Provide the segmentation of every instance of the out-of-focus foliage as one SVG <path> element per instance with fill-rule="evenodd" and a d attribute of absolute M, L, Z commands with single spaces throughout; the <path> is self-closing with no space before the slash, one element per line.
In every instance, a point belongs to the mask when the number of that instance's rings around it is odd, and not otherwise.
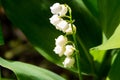
<path fill-rule="evenodd" d="M 29 80 L 27 79 L 32 80 L 65 80 L 65 79 L 52 72 L 49 71 L 41 68 L 39 67 L 38 67 L 28 64 L 20 62 L 13 62 L 7 61 L 1 58 L 0 59 L 0 65 L 13 71 L 16 75 L 18 80 Z"/>
<path fill-rule="evenodd" d="M 1 21 L 0 23 L 0 45 L 3 45 L 4 44 L 2 32 Z"/>
<path fill-rule="evenodd" d="M 119 76 L 120 72 L 119 70 L 120 66 L 120 50 L 117 54 L 116 58 L 112 66 L 108 76 L 106 79 L 107 80 L 119 80 L 120 78 Z"/>
<path fill-rule="evenodd" d="M 0 18 L 0 45 L 3 45 L 4 44 L 2 32 L 1 20 Z M 1 0 L 0 1 L 0 8 L 1 6 Z"/>

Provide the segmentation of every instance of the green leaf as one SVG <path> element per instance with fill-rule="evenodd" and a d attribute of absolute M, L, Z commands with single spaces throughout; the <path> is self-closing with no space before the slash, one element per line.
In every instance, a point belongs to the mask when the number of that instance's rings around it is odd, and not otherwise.
<path fill-rule="evenodd" d="M 89 52 L 89 48 L 90 48 L 100 43 L 101 41 L 101 30 L 99 26 L 97 18 L 92 15 L 90 11 L 87 7 L 82 0 L 76 0 L 75 2 L 74 0 L 73 10 L 72 8 L 73 12 L 73 16 L 75 19 L 76 26 L 78 30 L 79 37 L 82 41 L 84 45 L 87 49 Z M 96 37 L 97 35 L 97 39 L 93 37 Z"/>
<path fill-rule="evenodd" d="M 31 1 L 25 0 L 18 1 L 10 0 L 11 1 L 6 0 L 2 0 L 2 4 L 8 17 L 13 23 L 16 26 L 21 29 L 24 34 L 25 34 L 28 39 L 39 52 L 46 58 L 51 61 L 55 63 L 58 63 L 60 58 L 53 52 L 53 47 L 54 49 L 55 44 L 54 42 L 56 37 L 61 34 L 60 33 L 60 32 L 56 30 L 55 29 L 50 23 L 49 21 L 49 17 L 51 17 L 49 8 L 50 6 L 50 5 L 47 1 L 43 0 L 29 0 Z"/>
<path fill-rule="evenodd" d="M 100 17 L 99 16 L 100 20 L 100 25 L 102 28 L 107 38 L 109 38 L 113 33 L 116 28 L 119 24 L 120 20 L 120 0 L 98 0 L 99 13 Z"/>
<path fill-rule="evenodd" d="M 97 47 L 99 50 L 106 50 L 113 49 L 120 48 L 120 24 L 119 24 L 112 36 L 105 42 L 101 45 Z"/>
<path fill-rule="evenodd" d="M 104 50 L 98 50 L 93 48 L 92 50 L 91 48 L 91 52 L 90 50 L 92 57 L 93 55 L 95 67 L 97 77 L 96 75 L 95 79 L 96 78 L 95 80 L 101 80 L 105 77 L 106 77 L 109 71 L 111 64 L 111 62 L 113 62 L 112 58 L 113 58 L 112 54 L 111 56 L 108 50 L 108 52 Z"/>
<path fill-rule="evenodd" d="M 97 0 L 83 0 L 83 1 L 92 14 L 93 15 L 96 17 L 98 17 L 98 7 Z"/>
<path fill-rule="evenodd" d="M 95 64 L 96 69 L 98 72 L 100 68 L 105 57 L 106 53 L 107 52 L 103 50 L 101 51 L 97 49 L 90 49 L 90 52 L 93 57 Z"/>
<path fill-rule="evenodd" d="M 5 60 L 2 58 L 0 58 L 0 64 L 1 66 L 9 69 L 13 71 L 16 75 L 18 80 L 65 80 L 65 79 L 52 72 L 42 68 L 28 64 L 16 61 L 13 61 L 15 62 Z"/>
<path fill-rule="evenodd" d="M 119 52 L 118 52 L 114 62 L 113 63 L 107 78 L 105 79 L 108 80 L 120 80 L 120 69 L 119 71 L 120 65 L 120 49 Z"/>
<path fill-rule="evenodd" d="M 0 45 L 3 45 L 4 44 L 2 32 L 1 21 L 0 23 Z"/>

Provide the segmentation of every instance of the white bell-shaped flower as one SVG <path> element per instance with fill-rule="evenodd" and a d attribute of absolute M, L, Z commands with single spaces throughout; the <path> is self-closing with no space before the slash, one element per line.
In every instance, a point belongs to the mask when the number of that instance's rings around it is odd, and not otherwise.
<path fill-rule="evenodd" d="M 60 46 L 64 46 L 67 42 L 67 37 L 66 37 L 62 35 L 61 35 L 56 39 L 55 40 L 55 44 Z"/>
<path fill-rule="evenodd" d="M 68 10 L 66 6 L 65 5 L 61 5 L 62 8 L 60 12 L 59 13 L 60 17 L 61 16 L 67 15 L 66 14 Z"/>
<path fill-rule="evenodd" d="M 57 25 L 56 27 L 61 31 L 65 32 L 66 30 L 69 26 L 67 21 L 63 20 L 61 20 Z"/>
<path fill-rule="evenodd" d="M 57 15 L 54 15 L 50 18 L 49 19 L 51 24 L 53 24 L 55 26 L 63 19 L 61 18 Z"/>
<path fill-rule="evenodd" d="M 72 27 L 70 23 L 69 26 L 66 30 L 65 33 L 68 34 L 73 34 L 73 31 L 76 32 L 76 28 L 74 24 L 73 25 L 73 29 L 72 31 Z"/>
<path fill-rule="evenodd" d="M 52 14 L 56 14 L 60 16 L 64 16 L 67 12 L 68 11 L 67 7 L 63 4 L 61 5 L 60 3 L 56 3 L 54 4 L 50 7 L 51 11 Z"/>
<path fill-rule="evenodd" d="M 70 58 L 72 57 L 66 57 L 63 63 L 64 67 L 69 68 L 73 67 L 73 66 L 75 62 L 75 61 L 74 57 Z"/>
<path fill-rule="evenodd" d="M 64 53 L 64 55 L 68 57 L 72 55 L 74 52 L 75 48 L 71 45 L 66 45 L 65 48 L 66 49 Z"/>
<path fill-rule="evenodd" d="M 60 3 L 56 3 L 54 4 L 50 7 L 52 15 L 53 14 L 58 14 L 62 9 L 62 5 L 61 7 Z"/>
<path fill-rule="evenodd" d="M 64 53 L 65 49 L 65 48 L 66 47 L 62 46 L 57 45 L 54 49 L 53 51 L 61 57 Z"/>

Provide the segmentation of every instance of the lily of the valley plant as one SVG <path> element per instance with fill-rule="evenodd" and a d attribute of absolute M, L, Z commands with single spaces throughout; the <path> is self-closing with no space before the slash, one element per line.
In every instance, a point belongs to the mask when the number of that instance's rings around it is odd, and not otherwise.
<path fill-rule="evenodd" d="M 76 62 L 79 73 L 79 78 L 82 80 L 81 72 L 80 70 L 79 55 L 79 51 L 77 47 L 76 34 L 76 28 L 74 24 L 73 25 L 74 20 L 72 18 L 72 12 L 70 7 L 66 4 L 54 3 L 56 4 L 54 4 L 50 7 L 51 11 L 51 12 L 53 15 L 50 19 L 50 23 L 54 26 L 55 26 L 56 29 L 63 32 L 65 34 L 63 35 L 58 36 L 55 40 L 55 47 L 53 51 L 60 56 L 60 57 L 65 56 L 65 60 L 63 62 L 64 67 L 66 68 L 70 68 L 74 66 L 74 62 L 75 64 Z M 74 41 L 69 40 L 68 36 L 72 36 L 73 40 Z"/>

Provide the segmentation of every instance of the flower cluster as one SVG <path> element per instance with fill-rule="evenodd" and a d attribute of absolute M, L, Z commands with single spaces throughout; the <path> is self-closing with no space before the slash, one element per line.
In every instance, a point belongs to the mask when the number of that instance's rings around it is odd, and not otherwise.
<path fill-rule="evenodd" d="M 65 17 L 67 12 L 68 12 L 68 6 L 64 4 L 54 3 L 56 4 L 52 4 L 54 5 L 50 7 L 51 11 L 51 12 L 53 15 L 50 19 L 50 23 L 54 25 L 56 29 L 61 31 L 67 34 L 72 34 L 74 29 L 75 32 L 76 30 L 76 28 L 74 24 L 73 26 L 73 30 L 71 25 L 73 24 L 67 22 L 67 21 L 62 18 L 63 17 Z"/>
<path fill-rule="evenodd" d="M 70 68 L 74 65 L 75 61 L 74 56 L 73 58 L 73 54 L 75 51 L 76 50 L 73 42 L 68 40 L 67 35 L 72 35 L 75 31 L 76 33 L 76 28 L 74 24 L 73 25 L 72 21 L 70 21 L 71 19 L 71 15 L 67 16 L 69 15 L 66 15 L 67 13 L 70 9 L 70 8 L 69 6 L 65 4 L 56 3 L 54 4 L 50 7 L 51 11 L 51 12 L 53 15 L 50 19 L 50 23 L 54 25 L 57 30 L 61 31 L 66 34 L 66 36 L 62 35 L 58 36 L 56 40 L 55 38 L 55 44 L 56 46 L 53 51 L 60 56 L 60 57 L 64 55 L 65 57 L 66 55 L 66 57 L 63 63 L 64 67 L 66 67 Z M 63 18 L 66 17 L 70 19 L 70 20 L 67 20 Z M 68 42 L 70 42 L 73 44 L 68 44 Z"/>

